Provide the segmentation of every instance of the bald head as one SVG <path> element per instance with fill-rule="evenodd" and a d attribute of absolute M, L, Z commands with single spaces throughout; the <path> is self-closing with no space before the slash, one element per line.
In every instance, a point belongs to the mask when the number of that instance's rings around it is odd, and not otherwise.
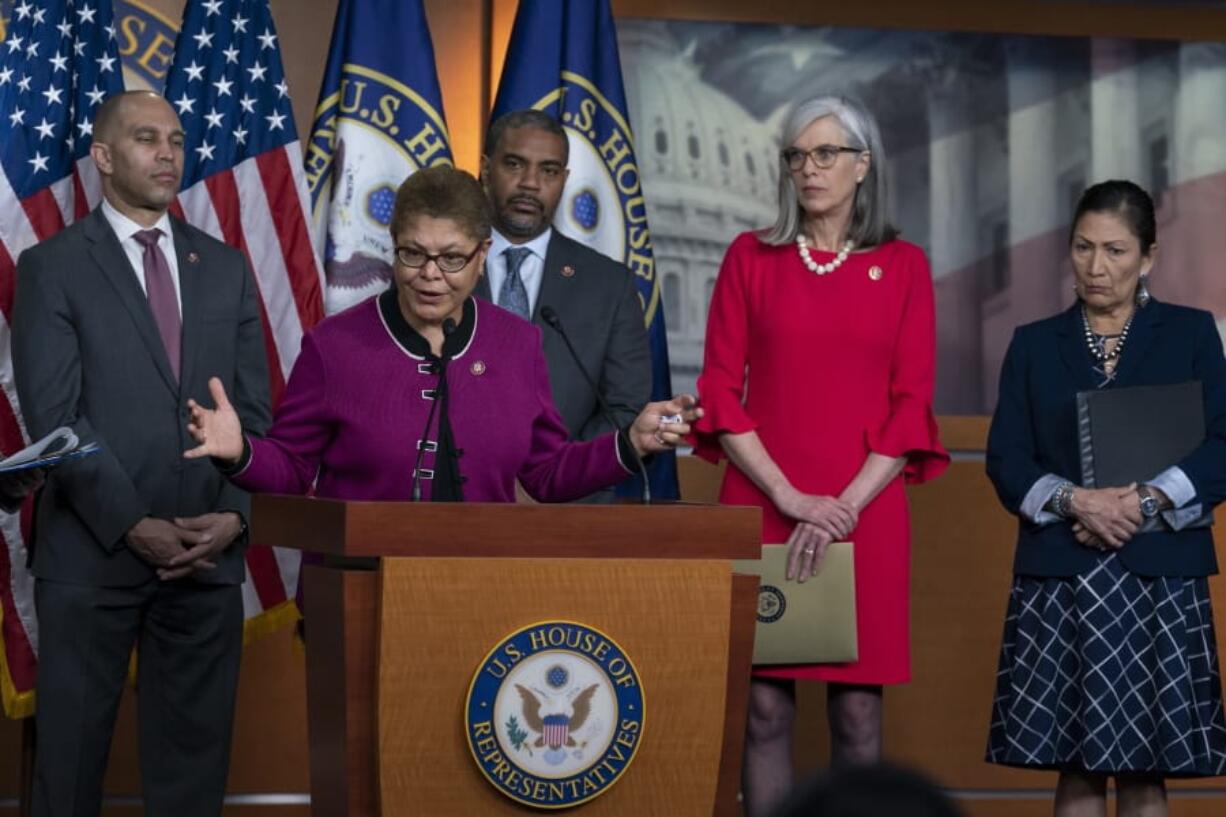
<path fill-rule="evenodd" d="M 123 214 L 147 227 L 157 222 L 177 195 L 183 172 L 184 133 L 176 112 L 161 96 L 147 91 L 131 91 L 112 96 L 101 105 L 95 115 L 91 155 L 99 171 L 106 200 Z"/>
<path fill-rule="evenodd" d="M 117 131 L 121 129 L 121 123 L 126 109 L 134 103 L 143 108 L 147 106 L 164 107 L 177 120 L 177 116 L 169 104 L 160 96 L 150 90 L 133 90 L 118 93 L 110 96 L 102 103 L 95 114 L 92 135 L 93 140 L 109 143 L 115 138 Z"/>

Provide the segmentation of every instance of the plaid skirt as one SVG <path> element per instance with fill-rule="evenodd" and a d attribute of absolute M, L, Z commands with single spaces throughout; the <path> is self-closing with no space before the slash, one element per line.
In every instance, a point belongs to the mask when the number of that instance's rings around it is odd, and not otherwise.
<path fill-rule="evenodd" d="M 1101 772 L 1145 772 L 1173 776 L 1209 776 L 1226 774 L 1226 732 L 1207 578 L 1145 578 L 1126 571 L 1115 552 L 1102 557 L 1090 573 L 1072 578 L 1016 577 L 1012 588 L 1005 625 L 986 755 L 988 762 L 1027 767 Z"/>

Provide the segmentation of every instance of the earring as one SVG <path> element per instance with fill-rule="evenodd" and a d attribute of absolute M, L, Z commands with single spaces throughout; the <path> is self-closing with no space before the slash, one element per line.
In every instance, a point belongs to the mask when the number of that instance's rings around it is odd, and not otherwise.
<path fill-rule="evenodd" d="M 1135 295 L 1135 303 L 1139 308 L 1143 308 L 1148 304 L 1151 299 L 1147 286 L 1148 273 L 1139 277 L 1138 283 Z"/>

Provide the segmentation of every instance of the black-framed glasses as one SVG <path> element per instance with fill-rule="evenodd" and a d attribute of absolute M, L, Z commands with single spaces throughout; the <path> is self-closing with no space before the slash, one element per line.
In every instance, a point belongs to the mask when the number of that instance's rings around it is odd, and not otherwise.
<path fill-rule="evenodd" d="M 781 156 L 791 171 L 800 171 L 804 166 L 806 159 L 812 159 L 818 169 L 828 169 L 836 163 L 841 153 L 849 153 L 858 154 L 867 152 L 861 148 L 828 144 L 824 144 L 807 151 L 799 148 L 791 147 L 781 151 Z"/>
<path fill-rule="evenodd" d="M 463 270 L 472 260 L 481 249 L 480 244 L 468 254 L 453 251 L 436 254 L 430 254 L 414 247 L 402 246 L 396 246 L 394 253 L 397 261 L 404 266 L 415 269 L 423 268 L 428 262 L 433 261 L 441 272 L 448 273 L 457 273 Z"/>

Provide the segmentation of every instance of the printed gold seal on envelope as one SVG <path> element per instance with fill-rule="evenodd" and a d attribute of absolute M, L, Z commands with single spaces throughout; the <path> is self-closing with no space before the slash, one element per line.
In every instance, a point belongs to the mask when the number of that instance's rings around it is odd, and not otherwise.
<path fill-rule="evenodd" d="M 831 663 L 853 661 L 858 658 L 855 610 L 854 568 L 854 548 L 852 542 L 835 542 L 828 547 L 820 572 L 803 583 L 786 579 L 788 547 L 784 545 L 762 545 L 762 559 L 733 561 L 733 572 L 758 575 L 760 579 L 753 664 Z"/>

